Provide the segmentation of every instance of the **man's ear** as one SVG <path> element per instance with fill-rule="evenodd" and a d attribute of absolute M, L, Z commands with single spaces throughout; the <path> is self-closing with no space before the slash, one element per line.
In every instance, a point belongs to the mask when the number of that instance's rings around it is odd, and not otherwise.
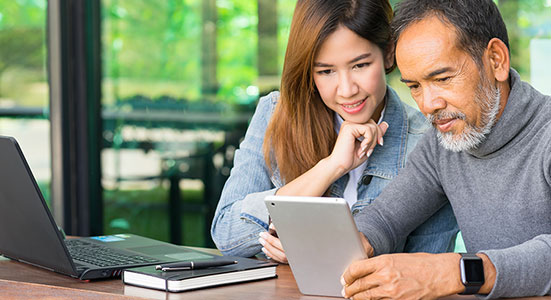
<path fill-rule="evenodd" d="M 508 80 L 509 76 L 510 64 L 510 58 L 509 51 L 507 47 L 504 42 L 497 38 L 492 38 L 489 42 L 486 51 L 488 56 L 487 57 L 489 60 L 489 66 L 496 80 L 500 82 L 504 82 Z"/>

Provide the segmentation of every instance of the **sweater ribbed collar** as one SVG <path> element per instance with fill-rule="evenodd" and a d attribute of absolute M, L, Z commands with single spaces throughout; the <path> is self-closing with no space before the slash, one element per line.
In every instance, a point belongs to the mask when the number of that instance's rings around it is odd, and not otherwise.
<path fill-rule="evenodd" d="M 478 158 L 484 158 L 490 156 L 498 155 L 499 151 L 512 143 L 520 132 L 524 129 L 536 111 L 537 105 L 530 105 L 530 101 L 534 95 L 534 90 L 528 83 L 521 81 L 520 76 L 512 67 L 510 70 L 511 88 L 505 108 L 501 116 L 485 139 L 477 148 L 466 151 L 468 153 Z"/>

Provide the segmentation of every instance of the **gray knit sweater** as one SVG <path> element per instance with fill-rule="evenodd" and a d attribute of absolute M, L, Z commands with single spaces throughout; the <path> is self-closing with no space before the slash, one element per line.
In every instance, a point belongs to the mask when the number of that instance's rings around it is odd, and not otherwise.
<path fill-rule="evenodd" d="M 526 83 L 521 81 L 517 72 L 511 69 L 511 90 L 505 110 L 487 138 L 476 150 L 456 153 L 446 150 L 440 146 L 434 128 L 426 133 L 411 154 L 406 167 L 386 188 L 371 206 L 354 216 L 360 231 L 364 233 L 374 248 L 376 254 L 393 252 L 408 234 L 448 201 L 453 207 L 468 252 L 486 253 L 496 267 L 497 275 L 495 286 L 487 298 L 528 296 L 549 294 L 551 289 L 551 97 L 542 95 Z"/>

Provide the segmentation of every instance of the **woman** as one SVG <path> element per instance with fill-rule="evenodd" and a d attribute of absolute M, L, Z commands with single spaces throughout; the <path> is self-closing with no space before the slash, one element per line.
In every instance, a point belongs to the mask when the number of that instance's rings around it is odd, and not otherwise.
<path fill-rule="evenodd" d="M 263 201 L 267 195 L 292 195 L 344 197 L 349 204 L 353 214 L 369 205 L 405 164 L 406 157 L 427 127 L 423 115 L 401 102 L 396 93 L 386 85 L 385 73 L 391 72 L 395 68 L 390 28 L 392 9 L 388 0 L 299 0 L 294 12 L 281 81 L 281 93 L 274 92 L 260 99 L 244 140 L 235 154 L 234 167 L 222 193 L 210 231 L 217 246 L 225 255 L 252 256 L 261 251 L 278 262 L 286 262 L 286 257 L 278 238 L 269 234 L 269 216 Z M 449 204 L 410 235 L 396 251 L 421 252 L 444 252 L 452 249 L 458 228 Z"/>

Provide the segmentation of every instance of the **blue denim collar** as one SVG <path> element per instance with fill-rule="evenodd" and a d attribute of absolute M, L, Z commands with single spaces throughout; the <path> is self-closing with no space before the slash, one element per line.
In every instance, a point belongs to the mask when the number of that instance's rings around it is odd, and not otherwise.
<path fill-rule="evenodd" d="M 406 156 L 408 132 L 409 127 L 407 114 L 403 104 L 394 90 L 387 86 L 386 101 L 386 105 L 383 120 L 390 125 L 384 136 L 384 144 L 381 148 L 378 144 L 370 157 L 362 176 L 375 176 L 387 179 L 392 179 L 397 175 L 399 170 L 405 166 L 406 160 Z M 342 197 L 346 185 L 348 181 L 348 174 L 345 175 L 332 184 L 329 189 L 329 195 L 336 197 Z"/>
<path fill-rule="evenodd" d="M 387 179 L 392 179 L 397 175 L 399 170 L 405 166 L 406 160 L 406 149 L 408 133 L 408 117 L 402 102 L 394 90 L 387 86 L 386 108 L 383 120 L 390 125 L 384 136 L 384 146 L 377 145 L 369 160 L 363 175 L 369 175 L 381 177 Z"/>

